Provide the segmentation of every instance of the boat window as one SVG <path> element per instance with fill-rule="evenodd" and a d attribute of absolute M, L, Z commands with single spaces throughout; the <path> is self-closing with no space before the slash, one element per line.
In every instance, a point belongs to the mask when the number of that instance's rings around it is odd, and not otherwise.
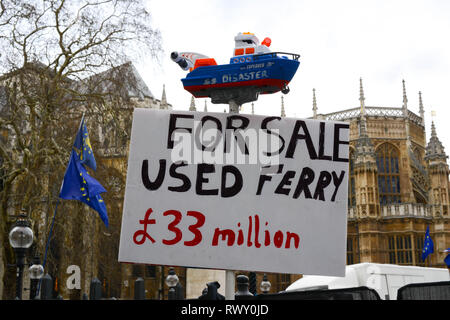
<path fill-rule="evenodd" d="M 239 55 L 243 55 L 244 53 L 244 49 L 242 48 L 237 48 L 239 49 L 235 49 L 235 56 Z"/>
<path fill-rule="evenodd" d="M 246 48 L 245 51 L 246 54 L 253 54 L 255 51 L 255 49 L 253 48 Z"/>

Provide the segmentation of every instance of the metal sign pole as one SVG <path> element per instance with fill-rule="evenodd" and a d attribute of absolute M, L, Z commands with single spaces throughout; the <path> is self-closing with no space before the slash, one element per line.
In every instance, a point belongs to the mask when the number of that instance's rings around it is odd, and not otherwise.
<path fill-rule="evenodd" d="M 225 288 L 225 299 L 228 300 L 235 300 L 235 294 L 234 290 L 235 286 L 235 272 L 232 270 L 226 270 L 225 281 L 226 281 Z"/>
<path fill-rule="evenodd" d="M 225 281 L 226 281 L 225 290 L 225 299 L 228 300 L 235 300 L 235 271 L 231 270 L 226 270 Z M 229 102 L 229 113 L 239 113 L 239 109 L 240 107 L 235 101 L 231 100 Z"/>

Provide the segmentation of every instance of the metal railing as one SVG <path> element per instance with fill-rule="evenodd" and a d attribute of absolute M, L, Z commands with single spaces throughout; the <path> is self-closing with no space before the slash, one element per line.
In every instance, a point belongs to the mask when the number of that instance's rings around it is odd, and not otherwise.
<path fill-rule="evenodd" d="M 270 53 L 257 54 L 253 55 L 253 61 L 257 61 L 260 57 L 269 56 L 273 57 L 274 58 L 278 57 L 278 54 L 289 55 L 293 57 L 291 58 L 297 62 L 300 57 L 300 55 L 299 54 L 283 52 L 268 52 Z"/>
<path fill-rule="evenodd" d="M 276 293 L 271 293 L 253 294 L 249 292 L 249 278 L 244 275 L 237 275 L 237 290 L 235 294 L 235 300 L 257 301 L 272 300 L 381 300 L 379 294 L 375 289 L 364 286 L 340 289 L 319 289 L 303 291 L 283 291 Z M 418 283 L 406 285 L 398 289 L 397 300 L 450 300 L 450 281 L 442 281 L 440 282 Z M 182 293 L 182 287 L 176 288 L 173 295 L 169 296 L 169 300 L 225 300 L 225 297 L 218 292 L 220 285 L 218 281 L 206 283 L 206 287 L 198 298 L 192 299 L 185 299 Z M 90 285 L 90 291 L 89 295 L 83 294 L 82 300 L 105 300 L 102 296 L 102 283 L 96 278 L 92 278 Z M 56 298 L 52 298 L 52 279 L 48 274 L 43 278 L 42 291 L 40 297 L 41 300 L 54 300 Z M 144 279 L 138 277 L 135 281 L 133 300 L 146 300 L 145 293 Z M 56 300 L 64 300 L 60 294 Z M 107 298 L 113 300 L 117 298 Z"/>
<path fill-rule="evenodd" d="M 450 300 L 450 281 L 443 281 L 441 282 L 423 283 L 419 283 L 409 284 L 402 287 L 398 290 L 397 300 Z"/>

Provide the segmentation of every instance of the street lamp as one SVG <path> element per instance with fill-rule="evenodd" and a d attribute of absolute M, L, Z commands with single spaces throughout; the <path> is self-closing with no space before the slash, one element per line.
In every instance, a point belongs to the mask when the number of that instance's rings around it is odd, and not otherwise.
<path fill-rule="evenodd" d="M 30 226 L 31 226 L 26 214 L 21 213 L 18 218 L 14 225 L 9 234 L 9 241 L 11 246 L 14 250 L 16 257 L 17 276 L 16 283 L 16 299 L 22 300 L 22 283 L 23 271 L 25 263 L 25 258 L 26 250 L 32 245 L 33 241 L 33 232 Z"/>
<path fill-rule="evenodd" d="M 179 279 L 175 272 L 173 268 L 170 268 L 169 271 L 168 275 L 165 280 L 166 285 L 169 287 L 168 295 L 168 299 L 171 300 L 175 300 L 176 292 L 175 288 L 179 281 Z"/>
<path fill-rule="evenodd" d="M 40 264 L 40 260 L 38 256 L 33 257 L 33 265 L 29 268 L 30 280 L 30 300 L 34 299 L 36 297 L 37 289 L 38 284 L 44 273 L 44 269 L 42 265 Z"/>
<path fill-rule="evenodd" d="M 263 275 L 263 280 L 261 281 L 260 288 L 262 293 L 265 294 L 269 293 L 271 286 L 270 280 L 269 282 L 266 274 Z"/>

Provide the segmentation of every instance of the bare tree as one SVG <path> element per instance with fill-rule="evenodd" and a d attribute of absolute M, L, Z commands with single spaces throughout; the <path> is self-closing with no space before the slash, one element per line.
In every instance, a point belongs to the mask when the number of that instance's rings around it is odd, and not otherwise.
<path fill-rule="evenodd" d="M 129 61 L 140 59 L 145 56 L 157 59 L 162 51 L 160 33 L 150 25 L 150 14 L 140 0 L 27 0 L 0 0 L 0 75 L 0 120 L 0 235 L 4 244 L 7 240 L 11 216 L 23 207 L 35 223 L 34 228 L 39 236 L 41 251 L 62 179 L 82 112 L 86 112 L 86 117 L 100 126 L 107 123 L 119 126 L 131 115 L 129 108 L 122 107 L 129 102 L 129 92 L 139 90 L 139 83 L 134 83 L 123 70 L 123 66 Z M 9 296 L 8 288 L 13 288 L 10 272 L 4 279 L 4 298 Z M 13 263 L 13 255 L 9 246 L 4 246 L 4 264 Z M 122 135 L 127 136 L 126 129 Z"/>

